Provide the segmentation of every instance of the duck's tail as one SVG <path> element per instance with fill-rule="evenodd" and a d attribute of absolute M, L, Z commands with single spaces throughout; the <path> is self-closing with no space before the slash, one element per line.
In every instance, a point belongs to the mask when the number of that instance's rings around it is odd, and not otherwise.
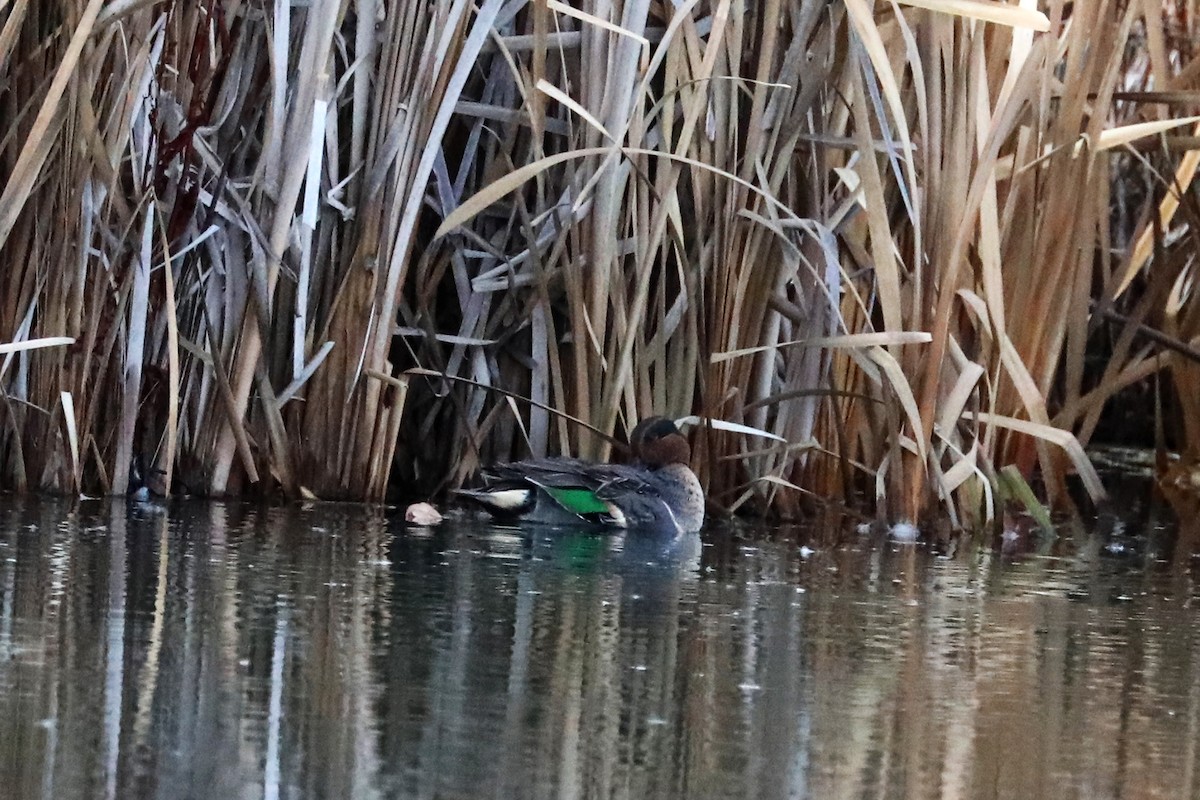
<path fill-rule="evenodd" d="M 527 487 L 521 488 L 472 490 L 464 489 L 453 490 L 453 494 L 468 498 L 479 505 L 494 516 L 511 518 L 521 516 L 532 511 L 535 505 L 534 489 Z"/>

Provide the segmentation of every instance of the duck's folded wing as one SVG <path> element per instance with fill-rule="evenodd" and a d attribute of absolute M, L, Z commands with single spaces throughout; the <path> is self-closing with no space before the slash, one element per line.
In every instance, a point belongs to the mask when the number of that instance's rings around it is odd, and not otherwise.
<path fill-rule="evenodd" d="M 599 465 L 568 458 L 548 458 L 492 466 L 485 471 L 484 478 L 490 489 L 522 486 L 531 488 L 551 502 L 550 504 L 538 504 L 535 513 L 553 514 L 558 522 L 568 521 L 557 517 L 559 511 L 588 522 L 624 527 L 626 523 L 620 508 L 612 499 L 613 488 L 627 479 L 628 468 L 615 465 Z"/>

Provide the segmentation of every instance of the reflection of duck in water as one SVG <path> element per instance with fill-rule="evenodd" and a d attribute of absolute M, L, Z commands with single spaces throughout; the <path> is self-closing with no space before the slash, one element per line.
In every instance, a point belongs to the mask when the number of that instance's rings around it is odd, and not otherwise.
<path fill-rule="evenodd" d="M 690 444 L 670 419 L 654 416 L 639 423 L 630 434 L 630 446 L 637 463 L 629 465 L 595 464 L 571 458 L 544 458 L 499 465 L 483 470 L 484 489 L 460 491 L 483 506 L 489 513 L 501 518 L 515 518 L 543 524 L 570 525 L 582 522 L 616 528 L 645 527 L 683 532 L 699 530 L 704 520 L 704 494 L 697 478 L 690 468 Z"/>
<path fill-rule="evenodd" d="M 526 551 L 533 561 L 546 562 L 578 574 L 598 573 L 623 574 L 627 577 L 641 575 L 676 575 L 682 578 L 696 578 L 700 573 L 703 545 L 699 532 L 678 532 L 641 529 L 614 535 L 602 535 L 576 526 L 569 528 L 546 528 L 525 540 Z"/>

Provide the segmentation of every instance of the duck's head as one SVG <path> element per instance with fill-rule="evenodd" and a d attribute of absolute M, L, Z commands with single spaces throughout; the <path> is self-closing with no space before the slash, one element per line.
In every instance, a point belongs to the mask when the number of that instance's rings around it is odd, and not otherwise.
<path fill-rule="evenodd" d="M 633 455 L 653 469 L 671 464 L 689 464 L 691 456 L 690 445 L 671 419 L 659 416 L 642 419 L 630 434 L 630 444 Z"/>

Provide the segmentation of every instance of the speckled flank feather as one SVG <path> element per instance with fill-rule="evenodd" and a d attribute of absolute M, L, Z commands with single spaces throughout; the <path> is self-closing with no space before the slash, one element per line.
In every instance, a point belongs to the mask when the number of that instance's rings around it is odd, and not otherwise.
<path fill-rule="evenodd" d="M 703 524 L 705 513 L 705 500 L 702 486 L 693 471 L 686 464 L 672 464 L 658 469 L 657 473 L 672 480 L 662 482 L 661 491 L 669 508 L 673 509 L 678 529 L 682 531 L 697 531 Z"/>

